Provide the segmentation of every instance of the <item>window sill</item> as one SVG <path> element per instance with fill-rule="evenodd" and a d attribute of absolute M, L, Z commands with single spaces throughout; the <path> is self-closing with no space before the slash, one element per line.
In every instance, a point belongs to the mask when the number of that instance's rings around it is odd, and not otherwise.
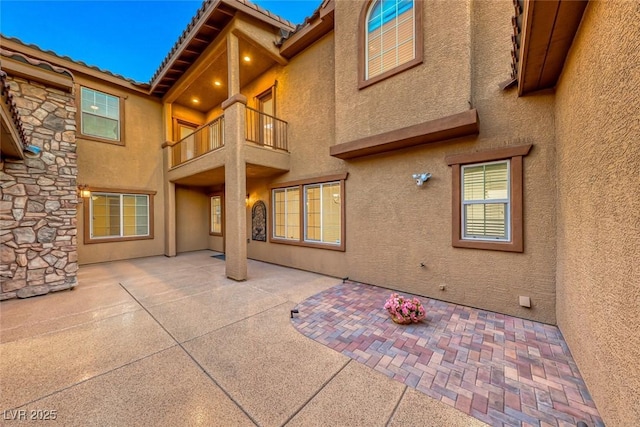
<path fill-rule="evenodd" d="M 458 239 L 454 238 L 452 242 L 452 247 L 465 248 L 478 249 L 499 251 L 512 252 L 523 252 L 523 246 L 522 241 L 516 242 L 496 242 L 476 240 Z"/>
<path fill-rule="evenodd" d="M 358 89 L 361 90 L 408 70 L 419 65 L 423 62 L 422 55 L 421 57 L 416 58 L 397 67 L 375 76 L 368 79 L 361 79 L 358 83 Z"/>
<path fill-rule="evenodd" d="M 154 235 L 148 236 L 134 236 L 126 237 L 104 238 L 89 238 L 82 243 L 87 244 L 107 243 L 118 242 L 134 241 L 141 240 L 150 240 L 154 239 Z"/>
<path fill-rule="evenodd" d="M 313 248 L 330 250 L 344 252 L 345 250 L 344 244 L 337 245 L 333 245 L 295 240 L 290 240 L 274 238 L 270 237 L 269 240 L 270 243 L 282 244 L 296 246 Z"/>
<path fill-rule="evenodd" d="M 115 140 L 91 136 L 79 133 L 77 135 L 77 139 L 79 139 L 97 142 L 104 143 L 121 146 L 125 146 L 125 142 L 122 140 Z"/>

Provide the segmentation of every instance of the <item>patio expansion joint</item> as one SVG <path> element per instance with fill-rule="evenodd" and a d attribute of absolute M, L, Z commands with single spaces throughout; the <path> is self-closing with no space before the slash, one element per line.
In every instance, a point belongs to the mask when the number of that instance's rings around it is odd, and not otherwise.
<path fill-rule="evenodd" d="M 70 325 L 66 327 L 19 338 L 6 341 L 0 341 L 0 344 L 4 344 L 21 341 L 53 334 L 68 330 L 82 326 L 96 323 L 130 313 L 133 313 L 142 309 L 140 307 L 132 310 L 103 317 L 104 318 L 93 319 L 88 321 Z M 27 325 L 22 325 L 0 332 L 1 335 L 6 332 L 26 327 L 27 326 L 32 326 L 47 323 L 43 321 Z M 67 316 L 60 316 L 51 320 L 57 320 L 66 318 L 70 318 L 77 315 L 91 312 L 91 309 L 86 311 Z M 104 307 L 105 308 L 111 308 L 126 304 L 126 302 Z"/>
<path fill-rule="evenodd" d="M 235 399 L 233 397 L 195 358 L 164 326 L 136 297 L 132 295 L 126 287 L 121 282 L 120 285 L 143 310 L 159 325 L 176 344 L 211 381 L 231 400 L 254 425 L 258 426 L 260 425 L 248 411 Z"/>
<path fill-rule="evenodd" d="M 320 386 L 320 388 L 296 410 L 285 420 L 281 426 L 282 427 L 286 426 L 294 417 L 316 397 L 335 377 L 339 374 L 351 363 L 353 359 L 350 359 L 342 366 L 326 381 Z"/>
<path fill-rule="evenodd" d="M 401 394 L 392 411 L 389 418 L 385 424 L 385 427 L 388 427 L 391 422 L 393 419 L 403 399 L 408 388 L 408 387 L 409 386 L 405 385 Z"/>
<path fill-rule="evenodd" d="M 182 340 L 182 344 L 186 344 L 210 334 L 217 332 L 223 329 L 260 315 L 274 309 L 286 304 L 289 301 L 286 301 L 281 303 L 267 308 L 261 311 L 224 325 L 201 334 L 183 341 Z"/>
<path fill-rule="evenodd" d="M 18 405 L 12 408 L 5 409 L 7 411 L 12 410 L 16 410 L 22 407 L 33 404 L 37 402 L 73 388 L 77 386 L 120 370 L 139 362 L 164 352 L 179 346 L 177 345 L 172 345 L 144 356 L 103 372 L 69 385 L 27 402 Z"/>

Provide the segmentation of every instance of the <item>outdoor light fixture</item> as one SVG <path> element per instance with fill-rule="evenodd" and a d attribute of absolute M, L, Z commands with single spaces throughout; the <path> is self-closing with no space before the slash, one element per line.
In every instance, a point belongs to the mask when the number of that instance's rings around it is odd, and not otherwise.
<path fill-rule="evenodd" d="M 37 146 L 33 145 L 26 145 L 23 150 L 30 154 L 37 155 L 41 152 L 41 148 Z"/>
<path fill-rule="evenodd" d="M 248 206 L 250 205 L 250 194 L 247 194 L 246 197 L 245 202 L 247 207 Z"/>
<path fill-rule="evenodd" d="M 221 82 L 216 80 L 215 82 L 214 80 L 214 85 L 217 86 L 221 86 L 222 83 Z"/>
<path fill-rule="evenodd" d="M 89 185 L 78 185 L 77 190 L 78 197 L 82 199 L 91 197 L 91 192 L 88 186 Z"/>
<path fill-rule="evenodd" d="M 416 174 L 413 174 L 412 177 L 415 181 L 417 186 L 421 186 L 432 176 L 431 173 L 420 173 Z"/>
<path fill-rule="evenodd" d="M 245 62 L 250 62 L 251 60 L 252 59 L 248 56 L 244 56 L 243 59 Z"/>

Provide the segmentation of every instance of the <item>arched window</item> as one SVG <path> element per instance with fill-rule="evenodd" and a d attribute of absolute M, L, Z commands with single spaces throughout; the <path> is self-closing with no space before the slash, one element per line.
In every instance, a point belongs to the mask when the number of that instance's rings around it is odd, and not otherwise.
<path fill-rule="evenodd" d="M 361 16 L 364 35 L 364 43 L 361 47 L 364 52 L 364 58 L 360 82 L 362 87 L 364 82 L 371 82 L 364 86 L 384 78 L 422 62 L 421 0 L 373 0 L 366 6 Z"/>

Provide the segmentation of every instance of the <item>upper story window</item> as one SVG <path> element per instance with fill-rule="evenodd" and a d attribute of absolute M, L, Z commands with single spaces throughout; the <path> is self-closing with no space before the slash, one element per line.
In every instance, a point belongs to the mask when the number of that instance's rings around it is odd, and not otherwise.
<path fill-rule="evenodd" d="M 111 95 L 95 90 L 84 87 L 81 87 L 80 109 L 81 111 L 80 118 L 81 124 L 80 129 L 82 136 L 118 143 L 122 143 L 122 125 L 121 121 L 123 102 L 119 97 Z"/>
<path fill-rule="evenodd" d="M 360 79 L 359 86 L 362 88 L 391 76 L 414 66 L 422 62 L 422 35 L 421 14 L 422 2 L 411 0 L 374 0 L 366 5 L 361 16 L 360 47 L 361 52 Z"/>

